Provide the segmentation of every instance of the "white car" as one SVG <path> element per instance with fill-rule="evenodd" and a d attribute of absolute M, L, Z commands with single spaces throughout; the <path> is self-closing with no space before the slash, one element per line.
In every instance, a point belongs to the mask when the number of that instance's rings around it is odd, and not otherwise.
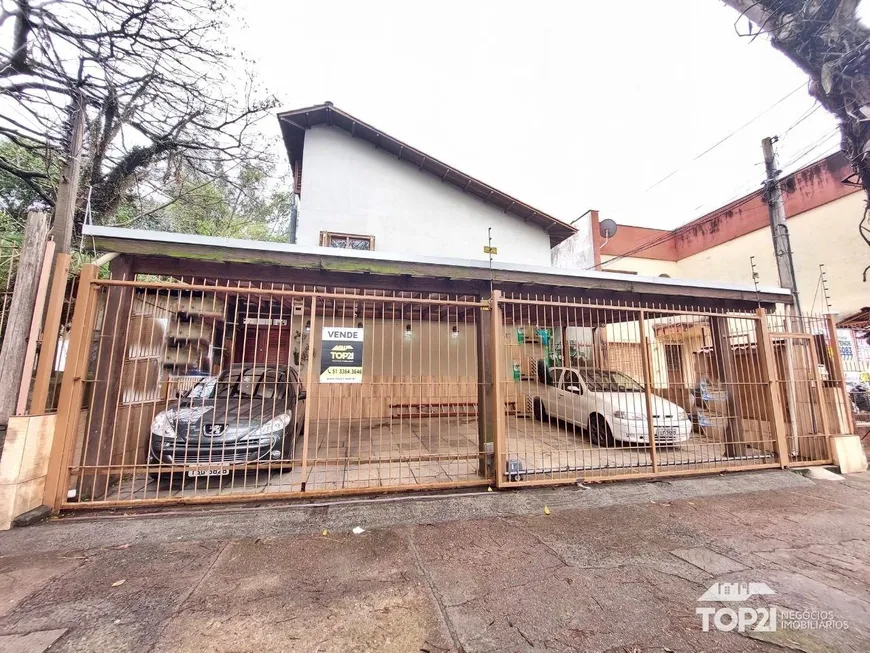
<path fill-rule="evenodd" d="M 534 417 L 543 420 L 554 418 L 588 429 L 590 439 L 600 445 L 610 445 L 615 441 L 640 445 L 649 444 L 649 432 L 644 387 L 628 376 L 618 371 L 557 367 L 550 370 L 550 383 L 539 385 L 539 395 L 533 399 Z M 653 394 L 651 400 L 656 445 L 672 445 L 687 441 L 692 433 L 692 422 L 686 411 L 676 404 Z"/>

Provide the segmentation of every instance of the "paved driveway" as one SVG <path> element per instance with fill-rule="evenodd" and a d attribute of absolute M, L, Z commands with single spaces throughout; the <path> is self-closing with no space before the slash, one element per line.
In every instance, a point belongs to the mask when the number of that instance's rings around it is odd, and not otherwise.
<path fill-rule="evenodd" d="M 651 483 L 629 483 L 518 492 L 484 492 L 461 496 L 381 498 L 375 501 L 229 507 L 207 511 L 179 510 L 135 518 L 119 514 L 59 520 L 0 534 L 0 651 L 65 651 L 432 651 L 771 651 L 865 651 L 870 634 L 870 473 L 841 481 L 814 481 L 790 472 L 765 472 Z M 750 598 L 744 606 L 828 612 L 849 627 L 762 633 L 702 632 L 697 600 L 714 582 L 766 583 L 775 594 Z"/>

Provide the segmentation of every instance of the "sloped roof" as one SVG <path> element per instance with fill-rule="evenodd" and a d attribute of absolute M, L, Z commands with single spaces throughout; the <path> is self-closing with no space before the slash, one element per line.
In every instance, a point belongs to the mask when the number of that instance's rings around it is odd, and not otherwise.
<path fill-rule="evenodd" d="M 327 102 L 323 104 L 282 112 L 278 116 L 284 141 L 296 177 L 297 188 L 301 183 L 302 172 L 294 163 L 303 160 L 304 140 L 305 131 L 317 125 L 327 125 L 344 130 L 353 137 L 362 139 L 429 174 L 433 175 L 465 192 L 522 220 L 539 226 L 549 234 L 552 247 L 577 232 L 576 228 L 497 189 L 395 138 Z"/>
<path fill-rule="evenodd" d="M 547 289 L 599 291 L 613 293 L 623 301 L 648 299 L 669 302 L 689 302 L 698 308 L 728 305 L 751 310 L 758 304 L 792 303 L 791 293 L 786 289 L 771 287 L 755 288 L 749 285 L 634 275 L 574 269 L 494 262 L 491 268 L 487 261 L 397 254 L 382 252 L 304 246 L 285 243 L 255 241 L 124 228 L 83 225 L 82 233 L 97 250 L 133 255 L 153 262 L 159 259 L 189 259 L 193 268 L 214 263 L 227 270 L 235 264 L 251 264 L 277 270 L 290 267 L 295 271 L 315 271 L 321 273 L 348 273 L 357 278 L 376 277 L 421 278 L 459 283 L 515 284 L 531 293 Z M 146 265 L 136 272 L 156 272 Z M 197 277 L 206 274 L 194 272 Z"/>

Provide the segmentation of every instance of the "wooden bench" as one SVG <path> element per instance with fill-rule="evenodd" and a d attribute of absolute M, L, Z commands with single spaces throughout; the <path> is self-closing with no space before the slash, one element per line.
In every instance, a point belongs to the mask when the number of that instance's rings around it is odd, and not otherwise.
<path fill-rule="evenodd" d="M 441 402 L 413 402 L 389 403 L 391 418 L 455 417 L 476 417 L 478 413 L 476 401 L 445 401 Z M 513 415 L 517 414 L 516 401 L 505 401 L 506 415 Z"/>

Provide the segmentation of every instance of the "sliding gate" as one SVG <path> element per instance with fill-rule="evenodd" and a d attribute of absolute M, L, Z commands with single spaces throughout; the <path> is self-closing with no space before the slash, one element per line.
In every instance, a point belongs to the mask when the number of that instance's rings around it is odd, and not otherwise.
<path fill-rule="evenodd" d="M 473 486 L 489 482 L 483 477 L 486 449 L 477 414 L 481 388 L 478 334 L 481 310 L 489 306 L 474 296 L 351 288 L 333 288 L 185 279 L 170 283 L 98 279 L 86 268 L 78 296 L 58 418 L 58 438 L 67 444 L 58 454 L 56 496 L 64 508 L 127 506 L 166 502 L 200 502 L 375 491 Z"/>
<path fill-rule="evenodd" d="M 704 473 L 830 463 L 829 435 L 849 431 L 842 375 L 830 318 L 784 320 L 761 309 L 750 313 L 705 310 L 667 305 L 616 303 L 547 296 L 509 295 L 498 298 L 498 323 L 494 330 L 499 343 L 499 395 L 517 410 L 507 413 L 498 441 L 497 483 L 508 486 Z"/>
<path fill-rule="evenodd" d="M 668 305 L 607 303 L 576 297 L 505 295 L 494 289 L 491 301 L 473 295 L 189 279 L 166 282 L 97 279 L 95 267 L 86 265 L 81 276 L 67 349 L 45 500 L 56 508 L 131 506 L 172 502 L 191 503 L 486 485 L 513 486 L 771 468 L 831 462 L 829 435 L 850 432 L 850 417 L 832 319 L 771 315 L 762 309 L 752 312 L 715 311 Z"/>

